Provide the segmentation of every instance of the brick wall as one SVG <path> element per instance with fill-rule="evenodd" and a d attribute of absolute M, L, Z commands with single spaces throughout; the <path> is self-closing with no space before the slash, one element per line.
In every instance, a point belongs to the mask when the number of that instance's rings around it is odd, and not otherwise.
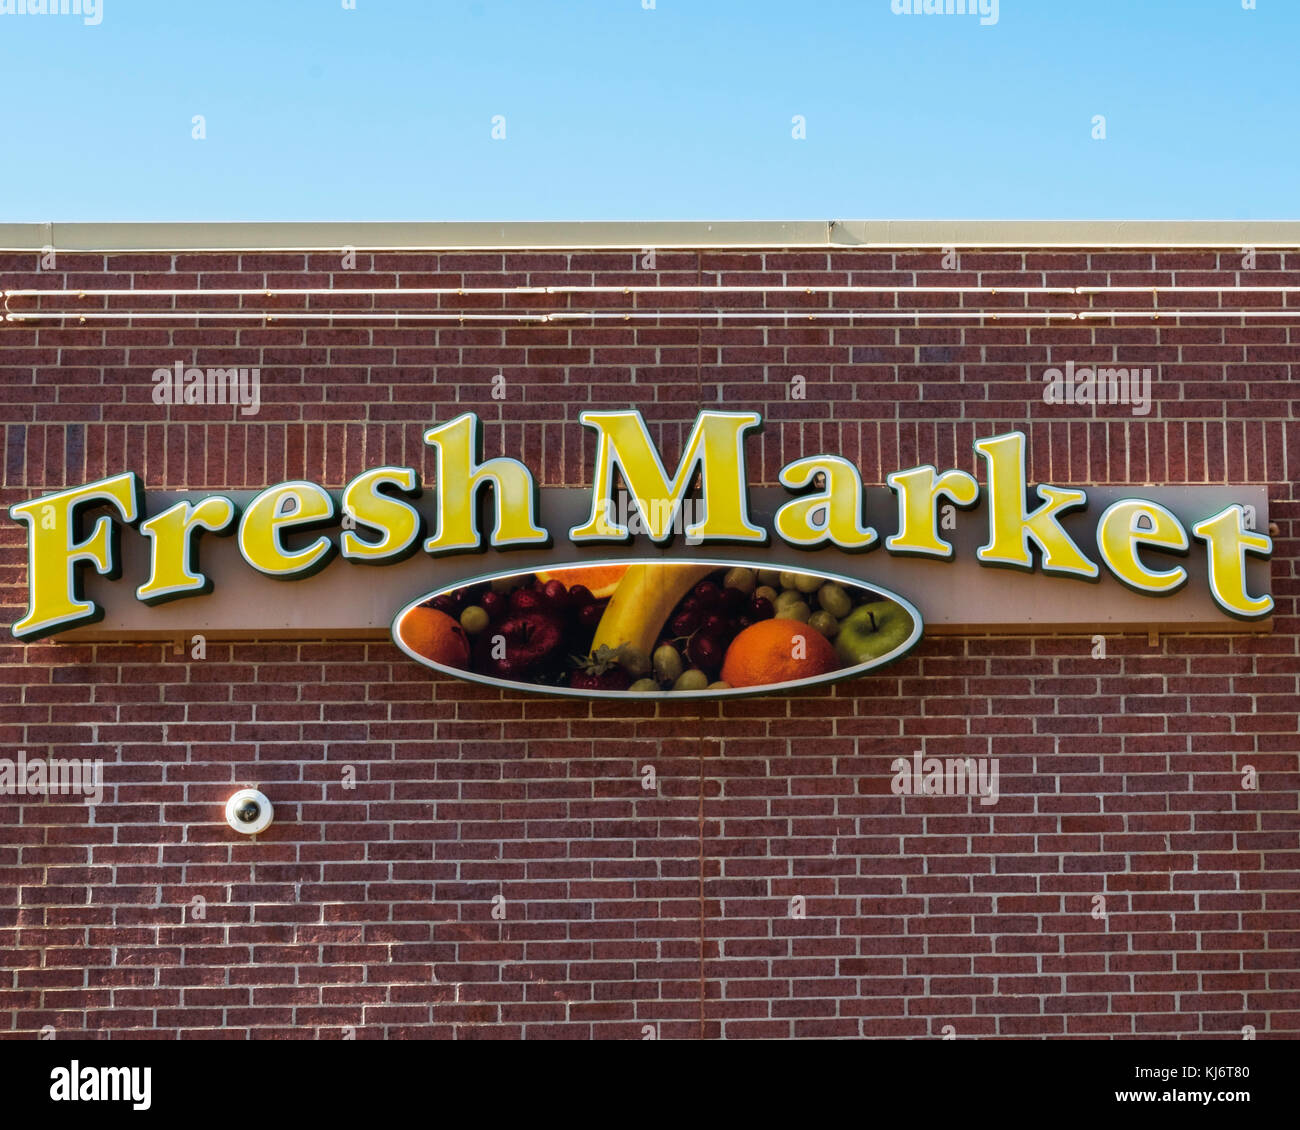
<path fill-rule="evenodd" d="M 130 468 L 152 489 L 255 488 L 299 476 L 336 488 L 364 468 L 391 462 L 431 471 L 421 429 L 469 409 L 485 420 L 485 453 L 520 456 L 544 485 L 586 485 L 593 451 L 576 415 L 586 407 L 638 407 L 670 460 L 702 405 L 761 410 L 767 427 L 749 448 L 756 481 L 801 454 L 842 453 L 877 485 L 890 470 L 925 462 L 979 473 L 971 441 L 1016 426 L 1029 434 L 1033 477 L 1058 483 L 1266 483 L 1277 527 L 1272 635 L 1112 637 L 1101 661 L 1085 637 L 929 638 L 908 658 L 872 676 L 794 697 L 630 708 L 513 694 L 432 676 L 385 642 L 210 642 L 203 661 L 154 643 L 0 645 L 0 739 L 5 755 L 105 757 L 105 803 L 0 797 L 0 1032 L 13 1035 L 307 1037 L 625 1037 L 834 1036 L 1186 1037 L 1300 1034 L 1297 592 L 1300 322 L 1222 318 L 1041 323 L 612 322 L 539 325 L 49 321 L 0 325 L 1 506 Z M 932 251 L 662 251 L 650 276 L 628 251 L 361 254 L 348 272 L 337 254 L 67 254 L 37 275 L 34 255 L 0 254 L 0 286 L 76 288 L 450 286 L 685 283 L 1013 285 L 1300 284 L 1300 254 L 1261 253 L 1254 272 L 1220 251 L 966 251 L 953 272 Z M 1152 413 L 1043 404 L 1041 370 L 1068 359 L 1157 366 Z M 203 366 L 261 366 L 260 415 L 152 404 L 150 372 L 180 359 Z M 1001 759 L 1001 801 L 892 796 L 888 764 L 911 751 Z M 252 844 L 224 826 L 221 804 L 238 785 L 262 786 L 278 806 L 274 828 Z M 0 519 L 0 601 L 7 626 L 25 607 L 25 531 Z M 1119 299 L 996 296 L 986 302 L 1100 309 Z M 626 297 L 536 298 L 531 308 L 622 307 Z M 503 299 L 427 300 L 486 313 Z M 1224 303 L 1273 308 L 1279 296 L 1242 295 Z M 793 373 L 807 378 L 806 400 L 788 398 Z M 698 299 L 681 294 L 659 305 L 689 311 Z M 655 766 L 658 791 L 642 789 L 642 766 Z M 508 378 L 504 402 L 489 393 L 496 372 Z M 1246 765 L 1259 771 L 1258 791 L 1240 787 Z"/>

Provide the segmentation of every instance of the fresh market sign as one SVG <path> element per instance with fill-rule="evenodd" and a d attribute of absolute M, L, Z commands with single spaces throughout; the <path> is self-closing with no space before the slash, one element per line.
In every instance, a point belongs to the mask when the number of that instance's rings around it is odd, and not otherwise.
<path fill-rule="evenodd" d="M 797 459 L 780 470 L 781 489 L 749 489 L 744 441 L 762 425 L 757 412 L 701 412 L 671 475 L 637 411 L 583 413 L 597 440 L 591 490 L 538 489 L 529 468 L 513 458 L 482 459 L 480 421 L 470 413 L 425 431 L 435 468 L 427 485 L 410 466 L 366 470 L 336 494 L 306 480 L 281 483 L 260 492 L 148 498 L 131 471 L 10 507 L 29 535 L 28 610 L 11 630 L 20 641 L 60 634 L 177 635 L 192 630 L 237 634 L 371 635 L 382 617 L 405 652 L 430 666 L 484 682 L 569 694 L 732 694 L 847 677 L 886 663 L 916 644 L 925 622 L 942 631 L 1091 630 L 1148 625 L 1168 630 L 1257 630 L 1270 614 L 1266 496 L 1260 487 L 1063 487 L 1029 484 L 1024 434 L 1013 431 L 975 441 L 987 480 L 926 465 L 893 472 L 882 487 L 865 487 L 856 466 L 830 453 Z"/>

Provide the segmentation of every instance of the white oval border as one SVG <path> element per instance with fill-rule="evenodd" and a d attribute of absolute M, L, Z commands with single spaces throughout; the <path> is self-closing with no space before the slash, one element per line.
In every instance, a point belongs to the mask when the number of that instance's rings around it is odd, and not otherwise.
<path fill-rule="evenodd" d="M 809 678 L 760 687 L 719 690 L 638 692 L 625 691 L 598 691 L 530 684 L 496 678 L 440 664 L 416 653 L 403 642 L 397 629 L 400 622 L 410 610 L 439 595 L 500 578 L 542 571 L 590 566 L 646 564 L 648 559 L 644 557 L 541 565 L 530 569 L 509 569 L 466 579 L 425 594 L 410 602 L 397 613 L 390 626 L 390 635 L 395 645 L 411 659 L 421 665 L 458 679 L 520 693 L 587 699 L 606 699 L 629 701 L 679 701 L 779 695 L 809 687 L 852 679 L 906 656 L 922 638 L 924 626 L 919 610 L 905 598 L 870 582 L 841 574 L 810 570 L 787 564 L 780 566 L 783 570 L 809 572 L 826 579 L 868 589 L 903 606 L 913 618 L 913 632 L 898 648 L 871 662 Z M 657 563 L 706 565 L 719 567 L 770 568 L 751 561 L 686 558 L 654 558 Z"/>

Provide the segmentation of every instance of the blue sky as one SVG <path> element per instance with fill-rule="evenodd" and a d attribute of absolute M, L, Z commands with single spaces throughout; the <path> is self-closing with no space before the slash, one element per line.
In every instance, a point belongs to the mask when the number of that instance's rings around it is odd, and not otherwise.
<path fill-rule="evenodd" d="M 997 24 L 981 26 L 978 16 L 894 15 L 890 0 L 655 0 L 651 11 L 639 0 L 357 0 L 353 11 L 338 0 L 102 0 L 101 23 L 88 27 L 80 16 L 0 14 L 0 70 L 8 96 L 3 132 L 0 222 L 112 220 L 1078 218 L 1295 219 L 1300 192 L 1299 0 L 1259 0 L 1256 11 L 1229 0 L 999 0 Z M 1093 115 L 1106 115 L 1106 140 L 1093 140 Z M 505 116 L 505 140 L 491 138 L 493 115 Z M 806 140 L 791 138 L 795 114 L 806 119 Z M 193 116 L 203 114 L 207 137 L 193 140 Z"/>

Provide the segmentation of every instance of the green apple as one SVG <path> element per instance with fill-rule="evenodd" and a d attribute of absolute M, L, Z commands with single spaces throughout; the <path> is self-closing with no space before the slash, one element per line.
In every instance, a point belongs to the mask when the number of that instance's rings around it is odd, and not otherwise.
<path fill-rule="evenodd" d="M 841 621 L 839 632 L 834 642 L 838 656 L 847 665 L 858 665 L 883 656 L 899 648 L 911 635 L 914 629 L 913 617 L 905 608 L 893 601 L 883 600 L 859 606 Z"/>

